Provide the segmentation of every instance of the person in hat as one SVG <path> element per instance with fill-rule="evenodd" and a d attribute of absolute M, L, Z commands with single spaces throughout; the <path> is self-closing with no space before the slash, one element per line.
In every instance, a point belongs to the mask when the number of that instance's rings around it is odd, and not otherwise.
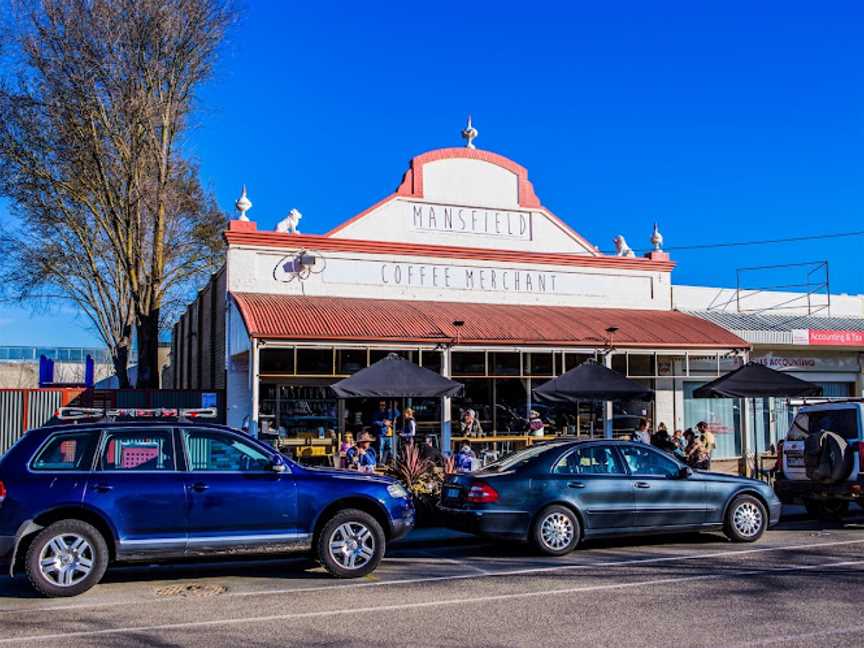
<path fill-rule="evenodd" d="M 346 455 L 346 462 L 349 469 L 357 470 L 365 472 L 372 472 L 377 464 L 377 458 L 374 449 L 370 447 L 373 439 L 371 435 L 367 432 L 363 432 L 357 439 L 356 444 L 347 450 Z"/>
<path fill-rule="evenodd" d="M 543 437 L 544 435 L 545 424 L 542 419 L 539 411 L 535 410 L 531 410 L 529 414 L 529 419 L 528 426 L 530 435 L 536 437 Z"/>
<path fill-rule="evenodd" d="M 484 436 L 484 432 L 480 423 L 476 416 L 476 412 L 472 409 L 468 409 L 464 411 L 460 427 L 462 436 L 467 437 L 479 437 Z"/>

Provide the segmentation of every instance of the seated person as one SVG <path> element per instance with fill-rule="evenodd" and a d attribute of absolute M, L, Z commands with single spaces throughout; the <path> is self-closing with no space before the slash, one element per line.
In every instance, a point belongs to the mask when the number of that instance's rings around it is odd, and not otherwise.
<path fill-rule="evenodd" d="M 458 472 L 471 472 L 477 468 L 479 463 L 476 455 L 468 444 L 464 444 L 455 457 L 455 467 Z"/>
<path fill-rule="evenodd" d="M 346 452 L 346 468 L 366 472 L 372 472 L 377 464 L 377 458 L 375 452 L 370 446 L 372 442 L 372 436 L 368 433 L 364 432 L 358 438 L 355 446 L 349 448 Z"/>
<path fill-rule="evenodd" d="M 465 437 L 480 437 L 484 436 L 484 432 L 480 423 L 476 418 L 476 412 L 472 409 L 467 409 L 463 415 L 463 419 L 460 426 L 461 430 L 461 435 Z"/>
<path fill-rule="evenodd" d="M 431 435 L 426 436 L 423 444 L 419 446 L 419 451 L 421 459 L 429 461 L 436 466 L 440 466 L 443 465 L 443 456 L 439 449 L 434 445 L 435 437 Z"/>

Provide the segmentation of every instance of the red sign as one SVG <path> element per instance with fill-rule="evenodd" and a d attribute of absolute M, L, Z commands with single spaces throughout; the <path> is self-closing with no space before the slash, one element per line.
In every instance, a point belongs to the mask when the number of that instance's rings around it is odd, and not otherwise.
<path fill-rule="evenodd" d="M 809 329 L 808 333 L 809 345 L 835 346 L 864 346 L 864 331 L 817 330 Z"/>

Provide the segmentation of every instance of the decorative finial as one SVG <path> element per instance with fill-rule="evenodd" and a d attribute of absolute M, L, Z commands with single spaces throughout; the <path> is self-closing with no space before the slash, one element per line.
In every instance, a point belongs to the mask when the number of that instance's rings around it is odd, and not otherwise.
<path fill-rule="evenodd" d="M 466 140 L 466 147 L 473 149 L 477 147 L 473 144 L 473 140 L 479 135 L 479 131 L 473 127 L 471 115 L 469 114 L 467 119 L 467 123 L 465 129 L 463 129 L 461 133 L 462 137 Z"/>
<path fill-rule="evenodd" d="M 613 239 L 613 243 L 615 244 L 617 256 L 622 257 L 636 257 L 634 252 L 627 243 L 623 235 L 618 235 Z"/>
<path fill-rule="evenodd" d="M 653 232 L 650 241 L 654 248 L 654 251 L 661 251 L 664 239 L 658 228 L 658 224 L 654 222 L 653 228 Z"/>
<path fill-rule="evenodd" d="M 235 204 L 235 209 L 240 213 L 238 220 L 243 221 L 249 221 L 249 220 L 245 213 L 253 207 L 252 202 L 248 199 L 246 185 L 244 184 L 242 188 L 241 196 L 238 199 Z"/>
<path fill-rule="evenodd" d="M 277 224 L 276 229 L 277 232 L 292 234 L 300 234 L 298 227 L 299 223 L 303 216 L 301 212 L 295 208 L 292 208 L 287 216 Z"/>

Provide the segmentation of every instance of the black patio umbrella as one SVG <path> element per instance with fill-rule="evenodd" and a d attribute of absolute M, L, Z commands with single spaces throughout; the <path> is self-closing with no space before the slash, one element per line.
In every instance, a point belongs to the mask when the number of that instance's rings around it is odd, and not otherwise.
<path fill-rule="evenodd" d="M 383 359 L 343 380 L 334 383 L 331 388 L 339 398 L 430 398 L 462 395 L 463 384 L 451 380 L 433 371 L 420 367 L 396 354 L 392 353 Z"/>
<path fill-rule="evenodd" d="M 533 393 L 538 400 L 553 403 L 573 403 L 584 400 L 650 400 L 653 396 L 653 391 L 645 386 L 619 373 L 593 361 L 589 360 L 568 371 L 533 390 Z"/>
<path fill-rule="evenodd" d="M 759 470 L 758 459 L 759 449 L 755 426 L 756 415 L 755 398 L 782 397 L 788 398 L 812 396 L 820 396 L 823 390 L 819 386 L 755 362 L 749 362 L 741 367 L 710 382 L 694 391 L 694 398 L 753 398 L 754 434 L 754 457 L 757 474 Z"/>
<path fill-rule="evenodd" d="M 695 390 L 693 395 L 697 398 L 747 398 L 820 396 L 822 391 L 819 386 L 755 362 L 750 362 L 735 370 L 718 378 Z"/>

